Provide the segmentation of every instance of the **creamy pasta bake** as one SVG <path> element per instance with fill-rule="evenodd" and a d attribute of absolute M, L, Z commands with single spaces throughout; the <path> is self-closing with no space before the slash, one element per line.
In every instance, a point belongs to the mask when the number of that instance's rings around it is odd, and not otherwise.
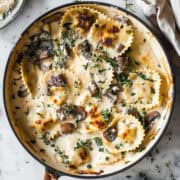
<path fill-rule="evenodd" d="M 172 79 L 168 72 L 165 62 L 161 59 L 154 55 L 151 43 L 152 34 L 145 32 L 124 13 L 119 13 L 110 11 L 106 8 L 92 6 L 76 6 L 70 7 L 42 19 L 33 25 L 23 36 L 11 58 L 15 59 L 11 66 L 11 71 L 8 77 L 8 92 L 9 104 L 15 124 L 19 125 L 19 134 L 23 134 L 24 140 L 32 149 L 40 154 L 43 161 L 47 161 L 48 158 L 52 160 L 57 168 L 76 174 L 100 174 L 109 166 L 113 165 L 124 166 L 134 160 L 148 145 L 155 137 L 166 113 L 171 106 L 169 95 L 172 84 Z"/>

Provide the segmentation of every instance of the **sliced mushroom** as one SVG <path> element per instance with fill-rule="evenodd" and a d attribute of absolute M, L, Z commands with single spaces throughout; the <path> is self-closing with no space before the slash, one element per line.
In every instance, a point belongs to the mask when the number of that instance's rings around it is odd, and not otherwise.
<path fill-rule="evenodd" d="M 98 86 L 95 81 L 92 81 L 90 85 L 88 87 L 89 93 L 90 91 L 91 96 L 95 96 L 99 94 L 99 90 L 100 91 Z"/>
<path fill-rule="evenodd" d="M 91 52 L 92 48 L 91 50 L 91 45 L 88 40 L 84 40 L 79 46 L 81 52 L 83 56 L 87 58 L 89 60 L 91 56 Z"/>
<path fill-rule="evenodd" d="M 39 34 L 39 39 L 42 40 L 50 40 L 51 38 L 50 33 L 48 31 L 42 30 Z"/>
<path fill-rule="evenodd" d="M 148 123 L 149 124 L 156 119 L 160 118 L 161 116 L 159 112 L 157 111 L 153 111 L 148 113 L 147 113 L 145 117 L 145 119 Z"/>
<path fill-rule="evenodd" d="M 30 37 L 31 43 L 26 46 L 25 55 L 27 55 L 31 61 L 35 62 L 39 60 L 47 58 L 51 56 L 52 56 L 52 52 L 53 46 L 52 42 L 51 37 L 48 31 L 44 31 L 43 29 L 43 31 L 34 35 Z"/>
<path fill-rule="evenodd" d="M 126 57 L 121 56 L 118 56 L 116 59 L 118 65 L 117 70 L 117 72 L 122 73 L 120 72 L 127 71 L 127 69 L 128 71 L 129 61 Z"/>
<path fill-rule="evenodd" d="M 110 142 L 112 142 L 116 139 L 117 135 L 118 131 L 117 133 L 117 129 L 114 125 L 113 127 L 110 127 L 103 132 L 103 135 L 106 140 Z"/>
<path fill-rule="evenodd" d="M 52 75 L 48 82 L 48 86 L 64 87 L 68 84 L 67 83 L 66 79 L 63 74 L 60 74 L 56 76 Z"/>
<path fill-rule="evenodd" d="M 76 113 L 75 117 L 76 115 L 76 120 L 79 121 L 85 120 L 87 116 L 87 114 L 84 108 L 80 106 L 78 106 L 76 110 L 76 111 L 75 115 Z"/>
<path fill-rule="evenodd" d="M 50 38 L 50 33 L 47 31 L 42 30 L 40 33 L 37 33 L 31 36 L 30 35 L 30 39 L 32 43 L 37 42 L 41 40 L 50 40 L 51 36 Z"/>
<path fill-rule="evenodd" d="M 79 14 L 78 18 L 78 22 L 77 26 L 85 30 L 89 30 L 90 26 L 92 25 L 95 20 L 94 16 L 92 15 L 88 15 L 88 13 L 89 12 L 85 11 L 84 12 Z"/>
<path fill-rule="evenodd" d="M 140 114 L 137 109 L 133 107 L 134 108 L 129 108 L 127 112 L 129 115 L 133 115 L 134 116 L 138 119 L 142 118 L 141 117 Z"/>
<path fill-rule="evenodd" d="M 120 90 L 119 86 L 115 85 L 111 85 L 109 89 L 107 90 L 106 95 L 114 104 L 117 100 L 117 95 Z"/>
<path fill-rule="evenodd" d="M 100 41 L 104 46 L 108 47 L 113 45 L 113 39 L 111 37 L 108 37 L 104 38 Z"/>
<path fill-rule="evenodd" d="M 74 53 L 73 55 L 73 50 L 70 48 L 68 44 L 65 44 L 64 49 L 64 53 L 66 56 L 73 57 Z"/>
<path fill-rule="evenodd" d="M 35 54 L 36 58 L 39 60 L 47 58 L 50 56 L 51 56 L 51 54 L 53 47 L 52 42 L 49 40 L 42 40 L 42 42 L 41 40 L 37 46 L 37 48 Z"/>
<path fill-rule="evenodd" d="M 72 123 L 69 122 L 61 124 L 61 132 L 64 134 L 69 134 L 73 132 L 75 128 L 75 125 Z"/>
<path fill-rule="evenodd" d="M 50 58 L 45 59 L 47 60 L 44 59 L 37 62 L 37 64 L 39 68 L 42 72 L 46 72 L 51 68 L 52 62 L 53 60 Z"/>
<path fill-rule="evenodd" d="M 117 49 L 118 52 L 120 52 L 126 47 L 122 44 L 119 44 L 118 48 Z"/>
<path fill-rule="evenodd" d="M 110 93 L 112 92 L 107 92 L 106 95 L 110 100 L 113 104 L 116 103 L 117 99 L 117 95 Z"/>

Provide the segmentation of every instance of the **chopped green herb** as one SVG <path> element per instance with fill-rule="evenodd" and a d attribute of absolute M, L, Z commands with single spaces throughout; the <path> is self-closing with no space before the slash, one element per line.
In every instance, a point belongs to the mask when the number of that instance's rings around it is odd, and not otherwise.
<path fill-rule="evenodd" d="M 86 105 L 91 106 L 93 104 L 90 102 Z"/>
<path fill-rule="evenodd" d="M 98 137 L 94 137 L 94 139 L 95 143 L 99 146 L 102 146 L 103 144 L 102 140 L 100 140 L 102 139 Z"/>
<path fill-rule="evenodd" d="M 42 114 L 38 112 L 36 114 L 40 116 L 40 117 L 44 117 L 43 114 Z"/>
<path fill-rule="evenodd" d="M 132 84 L 132 83 L 128 78 L 128 74 L 124 73 L 121 73 L 119 76 L 119 83 L 122 85 L 127 85 L 131 86 Z"/>
<path fill-rule="evenodd" d="M 84 147 L 90 150 L 93 150 L 92 145 L 92 143 L 90 139 L 88 139 L 84 141 L 83 140 L 79 140 L 76 144 L 76 147 L 75 145 L 74 150 L 76 150 L 82 147 Z"/>
<path fill-rule="evenodd" d="M 74 83 L 74 87 L 77 88 L 79 88 L 80 87 L 79 82 L 75 81 Z"/>
<path fill-rule="evenodd" d="M 126 153 L 127 152 L 121 152 L 121 154 L 123 157 Z"/>
<path fill-rule="evenodd" d="M 112 110 L 110 109 L 106 109 L 102 111 L 101 110 L 101 115 L 106 123 L 107 122 L 108 122 L 112 114 Z"/>
<path fill-rule="evenodd" d="M 126 32 L 127 34 L 131 34 L 133 32 L 131 30 L 127 30 Z"/>
<path fill-rule="evenodd" d="M 104 84 L 106 81 L 104 80 L 105 81 L 99 80 L 98 83 Z"/>
<path fill-rule="evenodd" d="M 91 163 L 90 165 L 89 163 L 87 166 L 88 169 L 91 169 L 92 167 Z"/>
<path fill-rule="evenodd" d="M 101 66 L 99 64 L 95 64 L 94 63 L 93 68 L 99 68 Z"/>
<path fill-rule="evenodd" d="M 45 131 L 40 138 L 41 138 L 41 140 L 45 143 L 43 144 L 50 145 L 51 141 L 50 142 L 49 132 L 47 131 Z"/>
<path fill-rule="evenodd" d="M 131 96 L 135 96 L 137 94 L 133 92 L 132 91 Z"/>
<path fill-rule="evenodd" d="M 146 128 L 146 123 L 147 125 L 145 117 L 147 113 L 144 108 L 140 111 L 140 120 L 144 128 Z"/>
<path fill-rule="evenodd" d="M 68 107 L 64 109 L 64 114 L 68 116 L 72 114 L 74 114 L 75 110 L 76 110 L 76 106 L 72 105 L 68 106 Z"/>
<path fill-rule="evenodd" d="M 115 146 L 116 149 L 121 149 L 122 146 L 123 148 L 123 144 L 121 143 Z"/>
<path fill-rule="evenodd" d="M 154 82 L 154 80 L 149 78 L 144 74 L 141 72 L 136 72 L 137 75 L 144 80 L 148 80 L 149 81 Z"/>
<path fill-rule="evenodd" d="M 104 152 L 104 148 L 103 147 L 98 149 L 99 151 L 100 152 Z"/>
<path fill-rule="evenodd" d="M 135 152 L 141 152 L 146 148 L 143 146 L 138 146 L 140 147 L 136 148 Z"/>
<path fill-rule="evenodd" d="M 87 64 L 81 65 L 83 66 L 86 71 L 88 67 L 88 62 Z"/>
<path fill-rule="evenodd" d="M 69 164 L 69 158 L 65 153 L 64 151 L 60 150 L 60 149 L 57 145 L 54 150 L 55 152 L 59 154 L 62 159 L 63 163 L 65 164 Z"/>

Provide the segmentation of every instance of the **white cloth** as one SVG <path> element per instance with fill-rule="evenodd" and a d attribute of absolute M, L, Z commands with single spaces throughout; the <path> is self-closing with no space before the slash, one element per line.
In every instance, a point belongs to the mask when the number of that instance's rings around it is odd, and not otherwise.
<path fill-rule="evenodd" d="M 142 8 L 143 12 L 145 15 L 153 24 L 158 25 L 158 26 L 161 31 L 173 46 L 175 49 L 178 55 L 180 56 L 180 0 L 136 0 L 137 5 L 141 8 Z"/>

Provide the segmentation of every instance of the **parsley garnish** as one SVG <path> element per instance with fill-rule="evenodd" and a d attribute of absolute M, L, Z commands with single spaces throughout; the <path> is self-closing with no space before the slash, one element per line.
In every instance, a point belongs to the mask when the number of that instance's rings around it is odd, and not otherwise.
<path fill-rule="evenodd" d="M 106 123 L 107 122 L 108 122 L 112 114 L 112 110 L 110 109 L 106 109 L 102 111 L 101 110 L 101 115 Z"/>
<path fill-rule="evenodd" d="M 120 149 L 123 145 L 122 143 L 119 144 L 115 146 L 116 149 Z"/>
<path fill-rule="evenodd" d="M 83 66 L 86 71 L 88 67 L 88 62 L 87 64 L 81 65 Z"/>
<path fill-rule="evenodd" d="M 133 92 L 132 91 L 131 96 L 135 96 L 137 94 Z"/>
<path fill-rule="evenodd" d="M 149 78 L 144 74 L 141 72 L 136 72 L 137 75 L 144 80 L 148 80 L 149 81 L 154 82 L 154 80 Z"/>
<path fill-rule="evenodd" d="M 89 163 L 87 166 L 88 169 L 91 169 L 92 167 L 91 163 L 90 165 Z"/>
<path fill-rule="evenodd" d="M 74 87 L 77 88 L 81 87 L 80 86 L 78 81 L 75 81 L 74 83 Z"/>
<path fill-rule="evenodd" d="M 103 144 L 102 140 L 98 137 L 94 137 L 94 139 L 95 143 L 99 146 L 102 146 Z"/>
<path fill-rule="evenodd" d="M 82 147 L 84 147 L 90 150 L 93 150 L 92 146 L 92 142 L 91 139 L 88 139 L 84 141 L 83 140 L 79 140 L 76 144 L 76 147 L 75 145 L 74 150 L 76 150 Z"/>
<path fill-rule="evenodd" d="M 49 136 L 49 132 L 47 131 L 42 134 L 41 138 L 44 143 L 44 144 L 49 145 L 51 142 Z"/>
<path fill-rule="evenodd" d="M 64 151 L 60 150 L 60 149 L 57 145 L 54 150 L 55 152 L 59 154 L 62 159 L 63 163 L 65 164 L 69 164 L 69 158 L 65 153 Z"/>
<path fill-rule="evenodd" d="M 145 124 L 147 124 L 145 118 L 145 117 L 147 113 L 144 108 L 140 111 L 140 120 L 144 128 L 148 125 Z"/>
<path fill-rule="evenodd" d="M 128 86 L 132 85 L 132 83 L 128 78 L 128 74 L 124 73 L 121 73 L 119 76 L 119 83 L 122 85 L 130 85 Z"/>

